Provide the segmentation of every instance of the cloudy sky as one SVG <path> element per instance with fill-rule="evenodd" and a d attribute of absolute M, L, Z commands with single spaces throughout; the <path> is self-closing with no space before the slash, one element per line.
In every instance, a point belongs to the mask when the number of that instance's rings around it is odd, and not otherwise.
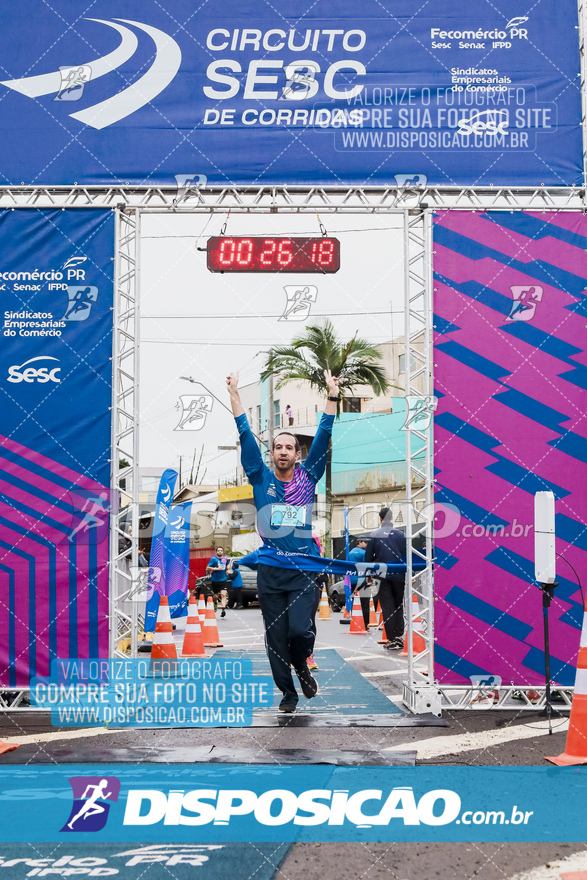
<path fill-rule="evenodd" d="M 330 317 L 338 334 L 345 339 L 357 333 L 377 344 L 403 333 L 403 250 L 401 216 L 353 215 L 322 215 L 327 234 L 341 239 L 341 268 L 336 274 L 212 273 L 206 267 L 206 244 L 209 236 L 218 235 L 227 220 L 226 235 L 320 236 L 318 215 L 263 214 L 157 215 L 143 216 L 141 291 L 141 467 L 178 467 L 181 454 L 184 469 L 190 466 L 195 447 L 198 459 L 204 445 L 202 464 L 207 468 L 206 483 L 234 475 L 236 453 L 219 451 L 217 446 L 235 444 L 234 419 L 219 401 L 228 406 L 225 380 L 229 371 L 240 370 L 241 385 L 257 380 L 269 347 L 287 343 L 302 330 L 306 322 L 279 321 L 286 302 L 285 285 L 317 286 L 317 301 L 312 304 L 310 318 Z M 206 394 L 205 388 L 180 380 L 180 375 L 193 377 L 217 397 L 201 431 L 176 430 L 181 417 L 179 395 Z"/>

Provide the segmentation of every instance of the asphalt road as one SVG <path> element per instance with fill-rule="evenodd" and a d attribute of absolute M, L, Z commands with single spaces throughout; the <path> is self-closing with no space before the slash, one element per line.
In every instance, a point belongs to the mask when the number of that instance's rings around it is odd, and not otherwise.
<path fill-rule="evenodd" d="M 415 750 L 416 765 L 495 766 L 544 765 L 544 756 L 564 751 L 567 721 L 556 721 L 553 735 L 548 735 L 546 724 L 521 708 L 520 712 L 462 711 L 445 714 L 448 727 L 266 727 L 214 729 L 99 730 L 91 731 L 52 728 L 46 714 L 12 713 L 0 717 L 0 738 L 22 742 L 17 752 L 11 753 L 10 760 L 26 763 L 34 756 L 51 754 L 51 749 L 66 748 L 86 760 L 88 755 L 108 754 L 102 750 L 142 748 L 152 750 L 205 747 L 211 750 L 229 749 L 236 754 L 244 748 L 258 760 L 281 749 L 356 750 L 364 754 L 391 755 L 395 752 Z M 404 844 L 356 844 L 351 841 L 344 844 L 294 844 L 276 876 L 285 880 L 384 878 L 396 880 L 433 880 L 438 877 L 502 880 L 526 871 L 542 869 L 543 874 L 528 874 L 528 878 L 561 878 L 565 866 L 559 869 L 554 861 L 571 857 L 571 870 L 587 870 L 587 845 L 555 843 L 541 844 Z M 317 660 L 321 649 L 333 648 L 394 703 L 401 706 L 401 684 L 407 672 L 407 661 L 377 644 L 378 635 L 350 635 L 347 627 L 339 624 L 340 615 L 333 615 L 331 621 L 318 621 Z M 240 612 L 232 611 L 218 623 L 224 650 L 263 651 L 263 633 L 259 608 L 250 608 Z M 506 721 L 503 727 L 497 728 L 498 721 Z"/>

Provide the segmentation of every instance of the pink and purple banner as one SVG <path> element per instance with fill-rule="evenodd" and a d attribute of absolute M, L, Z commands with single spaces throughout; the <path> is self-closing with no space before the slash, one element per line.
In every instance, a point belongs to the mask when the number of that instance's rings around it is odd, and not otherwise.
<path fill-rule="evenodd" d="M 439 682 L 465 684 L 471 675 L 500 675 L 504 684 L 544 684 L 544 648 L 542 594 L 534 579 L 534 493 L 550 489 L 555 495 L 558 587 L 550 610 L 551 676 L 555 684 L 573 685 L 583 611 L 580 577 L 587 589 L 587 407 L 587 217 L 576 212 L 453 212 L 437 213 L 434 226 L 434 368 L 438 404 L 434 419 L 436 492 L 435 555 L 435 663 Z"/>

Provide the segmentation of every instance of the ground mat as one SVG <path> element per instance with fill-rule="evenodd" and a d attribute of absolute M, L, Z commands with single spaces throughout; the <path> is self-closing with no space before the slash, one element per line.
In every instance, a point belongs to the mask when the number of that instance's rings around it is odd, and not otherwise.
<path fill-rule="evenodd" d="M 399 716 L 405 714 L 375 686 L 368 681 L 346 661 L 341 656 L 335 649 L 322 649 L 315 655 L 319 663 L 319 669 L 313 672 L 319 684 L 319 694 L 309 702 L 301 696 L 297 711 L 312 716 L 343 715 L 348 716 L 391 714 Z M 222 650 L 215 652 L 215 658 L 246 658 L 252 660 L 254 673 L 261 675 L 271 675 L 270 666 L 265 652 L 239 652 Z M 259 717 L 262 713 L 257 711 L 254 716 Z M 294 681 L 297 687 L 297 679 L 294 672 Z"/>
<path fill-rule="evenodd" d="M 390 713 L 375 715 L 366 714 L 354 715 L 338 714 L 334 712 L 323 714 L 315 714 L 299 711 L 294 715 L 278 715 L 274 709 L 273 712 L 254 713 L 252 727 L 344 727 L 348 728 L 407 727 L 450 727 L 449 722 L 432 714 L 416 715 L 406 715 Z"/>
<path fill-rule="evenodd" d="M 248 880 L 273 880 L 290 847 L 291 843 L 229 843 L 218 845 L 188 843 L 184 844 L 81 843 L 68 841 L 61 843 L 0 843 L 0 857 L 6 880 L 22 880 L 41 865 L 46 873 L 62 875 L 67 868 L 70 874 L 116 875 L 119 880 L 142 880 L 146 876 L 151 880 Z"/>
<path fill-rule="evenodd" d="M 356 670 L 333 648 L 316 651 L 315 656 L 319 663 L 319 670 L 313 671 L 318 681 L 320 690 L 318 695 L 309 702 L 302 695 L 295 715 L 277 715 L 277 705 L 268 711 L 254 711 L 252 727 L 416 727 L 427 726 L 449 727 L 448 721 L 431 714 L 417 715 L 405 714 L 402 710 Z M 247 652 L 222 650 L 215 652 L 214 657 L 245 658 L 253 661 L 254 674 L 271 675 L 270 666 L 265 652 Z"/>
<path fill-rule="evenodd" d="M 329 764 L 343 766 L 414 766 L 417 752 L 413 750 L 398 751 L 383 753 L 371 750 L 267 749 L 234 749 L 222 747 L 171 747 L 143 748 L 139 747 L 109 748 L 100 744 L 92 745 L 65 746 L 48 742 L 40 750 L 35 743 L 3 757 L 1 763 L 22 764 L 73 764 L 158 763 L 170 764 L 174 763 L 271 764 Z"/>

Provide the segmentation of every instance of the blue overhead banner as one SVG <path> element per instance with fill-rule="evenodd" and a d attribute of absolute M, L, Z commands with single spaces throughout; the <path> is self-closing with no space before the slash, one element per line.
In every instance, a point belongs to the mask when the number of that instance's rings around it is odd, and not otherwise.
<path fill-rule="evenodd" d="M 85 184 L 172 185 L 206 184 L 375 185 L 421 186 L 530 185 L 567 186 L 582 183 L 582 150 L 578 14 L 576 0 L 544 0 L 529 7 L 518 0 L 471 0 L 466 4 L 445 0 L 423 5 L 419 0 L 369 0 L 359 5 L 349 0 L 316 0 L 300 18 L 284 0 L 259 5 L 243 0 L 195 5 L 187 0 L 103 0 L 83 9 L 76 0 L 58 0 L 58 11 L 44 0 L 30 0 L 25 4 L 9 4 L 2 14 L 3 44 L 0 90 L 0 185 Z"/>

